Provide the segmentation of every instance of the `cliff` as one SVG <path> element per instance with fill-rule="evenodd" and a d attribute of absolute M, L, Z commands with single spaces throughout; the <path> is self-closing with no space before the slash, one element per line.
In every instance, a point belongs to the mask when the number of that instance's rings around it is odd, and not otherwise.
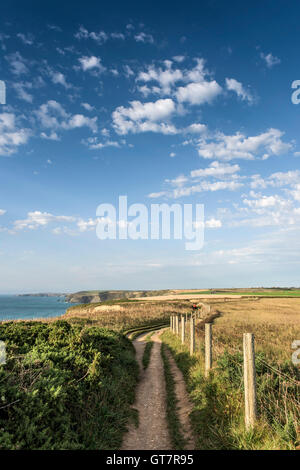
<path fill-rule="evenodd" d="M 143 297 L 158 295 L 162 295 L 167 293 L 170 291 L 131 291 L 117 290 L 115 291 L 83 291 L 72 294 L 66 296 L 66 301 L 72 303 L 95 303 L 112 300 L 116 300 Z"/>

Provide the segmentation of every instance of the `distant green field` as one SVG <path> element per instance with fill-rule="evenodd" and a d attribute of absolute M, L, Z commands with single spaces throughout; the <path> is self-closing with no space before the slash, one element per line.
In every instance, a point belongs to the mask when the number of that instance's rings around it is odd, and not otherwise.
<path fill-rule="evenodd" d="M 214 290 L 210 291 L 185 292 L 181 292 L 179 295 L 197 294 L 210 295 L 214 294 L 219 295 L 236 295 L 253 296 L 257 296 L 266 297 L 264 296 L 273 297 L 300 297 L 300 290 L 286 290 L 254 291 L 249 292 L 245 291 L 222 291 Z"/>

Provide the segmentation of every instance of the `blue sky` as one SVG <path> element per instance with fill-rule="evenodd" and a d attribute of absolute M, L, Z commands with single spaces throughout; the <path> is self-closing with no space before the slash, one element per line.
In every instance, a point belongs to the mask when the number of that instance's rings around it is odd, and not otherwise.
<path fill-rule="evenodd" d="M 300 170 L 300 146 L 299 137 L 300 107 L 292 103 L 292 81 L 299 79 L 299 4 L 292 2 L 244 2 L 205 1 L 201 2 L 57 2 L 11 1 L 2 13 L 0 23 L 0 79 L 6 82 L 6 105 L 0 105 L 0 293 L 94 289 L 192 288 L 290 285 L 299 286 Z M 186 251 L 181 240 L 98 240 L 95 232 L 97 207 L 101 202 L 117 205 L 119 195 L 128 195 L 128 203 L 199 203 L 205 206 L 205 243 L 201 252 Z"/>

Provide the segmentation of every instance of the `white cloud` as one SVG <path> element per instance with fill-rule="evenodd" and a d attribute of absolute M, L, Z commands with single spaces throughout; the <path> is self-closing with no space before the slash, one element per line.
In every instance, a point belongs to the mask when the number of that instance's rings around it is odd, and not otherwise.
<path fill-rule="evenodd" d="M 187 102 L 192 105 L 200 105 L 205 103 L 209 103 L 217 96 L 221 93 L 222 89 L 214 79 L 213 81 L 209 82 L 206 81 L 201 83 L 201 82 L 190 83 L 184 87 L 179 87 L 176 92 L 177 99 L 180 103 Z"/>
<path fill-rule="evenodd" d="M 99 72 L 103 72 L 107 69 L 101 64 L 101 60 L 99 57 L 93 56 L 83 56 L 78 59 L 81 65 L 83 71 L 92 70 L 98 70 Z"/>
<path fill-rule="evenodd" d="M 97 132 L 97 117 L 90 118 L 80 114 L 71 115 L 70 113 L 67 113 L 60 103 L 54 100 L 50 100 L 46 103 L 41 105 L 39 109 L 35 113 L 42 127 L 53 129 L 62 129 L 67 130 L 84 127 L 89 127 L 93 132 Z"/>
<path fill-rule="evenodd" d="M 34 42 L 34 36 L 30 33 L 25 34 L 21 33 L 18 33 L 17 36 L 25 45 L 32 45 Z"/>
<path fill-rule="evenodd" d="M 176 62 L 181 63 L 186 59 L 186 57 L 182 55 L 176 55 L 178 56 L 173 56 L 173 60 Z"/>
<path fill-rule="evenodd" d="M 46 226 L 52 222 L 74 222 L 76 219 L 70 216 L 56 216 L 50 213 L 37 211 L 28 212 L 26 219 L 22 219 L 14 221 L 14 229 L 17 230 L 31 229 L 31 230 Z"/>
<path fill-rule="evenodd" d="M 66 89 L 71 88 L 71 85 L 68 83 L 67 82 L 65 76 L 60 72 L 56 72 L 52 71 L 51 74 L 51 78 L 53 83 L 56 84 L 60 84 L 66 88 Z"/>
<path fill-rule="evenodd" d="M 215 219 L 216 218 L 212 218 L 205 221 L 205 227 L 208 228 L 218 228 L 222 227 L 222 224 L 221 220 Z"/>
<path fill-rule="evenodd" d="M 97 117 L 91 118 L 85 116 L 81 114 L 78 114 L 71 116 L 67 123 L 63 123 L 63 127 L 66 129 L 71 129 L 80 128 L 85 126 L 90 128 L 93 132 L 97 132 Z"/>
<path fill-rule="evenodd" d="M 29 71 L 27 65 L 28 65 L 28 61 L 24 58 L 21 55 L 18 51 L 10 54 L 4 58 L 8 61 L 11 68 L 12 73 L 16 75 L 26 74 Z"/>
<path fill-rule="evenodd" d="M 273 196 L 263 196 L 257 199 L 251 199 L 253 200 L 245 199 L 244 198 L 243 203 L 254 209 L 266 208 L 273 207 L 279 205 L 285 204 L 287 203 L 276 195 L 271 195 Z"/>
<path fill-rule="evenodd" d="M 222 178 L 227 175 L 232 175 L 240 171 L 240 169 L 239 165 L 235 164 L 236 165 L 224 164 L 220 163 L 217 161 L 213 161 L 208 168 L 202 169 L 192 170 L 190 174 L 192 178 L 199 177 L 203 178 L 204 177 L 209 177 Z"/>
<path fill-rule="evenodd" d="M 266 178 L 263 178 L 259 175 L 252 175 L 251 178 L 250 187 L 254 189 L 259 188 L 265 188 L 269 186 L 274 187 L 280 187 L 288 185 L 295 185 L 300 182 L 300 170 L 291 170 L 286 172 L 277 172 L 272 174 Z"/>
<path fill-rule="evenodd" d="M 164 196 L 170 198 L 174 198 L 174 199 L 185 196 L 189 196 L 194 194 L 203 192 L 207 191 L 212 192 L 223 190 L 227 190 L 234 191 L 241 188 L 244 184 L 233 181 L 222 181 L 214 182 L 204 181 L 198 184 L 190 186 L 183 186 L 176 188 L 171 191 L 163 191 L 156 193 L 150 193 L 147 197 L 154 198 Z"/>
<path fill-rule="evenodd" d="M 98 220 L 96 219 L 89 218 L 88 220 L 79 219 L 77 223 L 78 228 L 80 232 L 85 232 L 89 230 L 94 230 L 94 229 L 97 224 Z"/>
<path fill-rule="evenodd" d="M 190 125 L 184 130 L 188 133 L 195 134 L 202 134 L 207 131 L 207 126 L 203 124 L 198 123 L 194 123 Z"/>
<path fill-rule="evenodd" d="M 281 60 L 277 57 L 272 55 L 272 53 L 266 54 L 265 55 L 262 51 L 260 54 L 260 56 L 264 61 L 266 64 L 268 68 L 272 68 L 272 67 L 281 63 Z"/>
<path fill-rule="evenodd" d="M 176 155 L 176 153 L 172 152 L 170 153 L 170 157 L 175 157 Z"/>
<path fill-rule="evenodd" d="M 282 141 L 283 132 L 277 129 L 271 129 L 256 136 L 247 137 L 241 133 L 237 133 L 229 136 L 222 133 L 215 134 L 215 141 L 209 141 L 205 139 L 200 140 L 198 146 L 198 152 L 199 156 L 209 159 L 227 160 L 238 159 L 246 159 L 250 160 L 255 158 L 258 154 L 263 154 L 267 151 L 270 155 L 279 155 L 285 153 L 291 149 L 293 145 Z"/>
<path fill-rule="evenodd" d="M 6 210 L 2 209 L 0 209 L 0 216 L 4 215 L 6 212 Z"/>
<path fill-rule="evenodd" d="M 25 89 L 32 89 L 32 85 L 33 86 L 31 82 L 17 82 L 13 84 L 13 88 L 16 90 L 18 98 L 29 103 L 32 103 L 33 99 L 33 96 Z"/>
<path fill-rule="evenodd" d="M 134 101 L 130 102 L 130 107 L 126 108 L 122 106 L 118 107 L 112 114 L 113 121 L 113 125 L 117 133 L 125 135 L 130 132 L 134 133 L 151 131 L 152 132 L 160 132 L 166 134 L 175 134 L 177 131 L 175 127 L 167 122 L 161 122 L 167 119 L 176 112 L 175 102 L 171 99 L 161 99 L 154 102 L 141 103 L 140 101 Z"/>
<path fill-rule="evenodd" d="M 128 78 L 134 75 L 134 73 L 131 67 L 127 64 L 122 68 L 124 68 L 125 76 Z"/>
<path fill-rule="evenodd" d="M 156 68 L 153 66 L 149 66 L 146 72 L 140 72 L 137 78 L 137 81 L 142 81 L 147 83 L 154 81 L 158 83 L 160 87 L 156 91 L 161 91 L 165 94 L 169 94 L 171 90 L 171 86 L 172 86 L 177 82 L 183 79 L 183 72 L 179 69 L 171 69 L 171 65 L 167 63 L 165 70 L 160 67 Z M 151 93 L 151 89 L 147 87 L 147 91 L 148 89 Z M 153 93 L 153 87 L 152 90 Z"/>
<path fill-rule="evenodd" d="M 92 107 L 89 103 L 81 103 L 81 106 L 88 111 L 91 111 L 95 109 L 93 105 Z"/>
<path fill-rule="evenodd" d="M 242 84 L 236 80 L 232 78 L 226 78 L 226 86 L 229 91 L 232 91 L 236 93 L 239 98 L 243 101 L 248 101 L 249 104 L 253 104 L 254 98 L 250 92 L 251 91 L 246 90 Z"/>
<path fill-rule="evenodd" d="M 137 33 L 134 37 L 136 41 L 136 42 L 149 43 L 154 43 L 154 39 L 152 35 L 151 34 L 147 34 L 143 32 Z"/>
<path fill-rule="evenodd" d="M 46 132 L 41 132 L 40 137 L 43 139 L 57 141 L 61 140 L 60 139 L 56 132 L 53 131 L 49 134 L 44 133 Z"/>
<path fill-rule="evenodd" d="M 16 152 L 19 146 L 27 143 L 31 132 L 27 129 L 19 129 L 16 123 L 16 116 L 12 113 L 2 113 L 0 116 L 0 155 L 4 156 L 8 156 Z"/>
<path fill-rule="evenodd" d="M 84 26 L 80 26 L 79 31 L 75 34 L 75 38 L 79 40 L 84 39 L 91 39 L 98 43 L 100 46 L 108 40 L 108 36 L 104 31 L 94 32 L 89 32 Z"/>
<path fill-rule="evenodd" d="M 120 146 L 119 142 L 115 141 L 107 140 L 103 142 L 100 142 L 97 137 L 91 137 L 82 141 L 82 143 L 84 143 L 89 148 L 93 150 L 101 149 L 105 147 L 120 147 Z"/>

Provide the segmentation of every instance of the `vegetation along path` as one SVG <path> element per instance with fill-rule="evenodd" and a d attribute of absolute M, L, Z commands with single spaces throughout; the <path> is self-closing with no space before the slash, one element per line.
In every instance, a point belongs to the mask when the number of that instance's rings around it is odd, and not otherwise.
<path fill-rule="evenodd" d="M 153 333 L 151 340 L 153 343 L 149 365 L 144 371 L 142 364 L 143 353 L 147 343 L 146 339 L 150 332 L 137 338 L 133 343 L 136 350 L 136 357 L 140 367 L 140 381 L 137 388 L 135 402 L 133 406 L 138 412 L 139 417 L 138 426 L 131 424 L 123 441 L 122 450 L 163 450 L 172 449 L 172 442 L 168 428 L 167 415 L 167 404 L 166 389 L 164 373 L 164 367 L 161 354 L 161 347 L 160 332 Z M 178 415 L 188 450 L 194 447 L 194 443 L 191 432 L 188 416 L 191 410 L 190 405 L 182 376 L 174 361 L 170 364 L 175 383 L 175 390 L 177 399 L 181 406 L 178 411 Z"/>

